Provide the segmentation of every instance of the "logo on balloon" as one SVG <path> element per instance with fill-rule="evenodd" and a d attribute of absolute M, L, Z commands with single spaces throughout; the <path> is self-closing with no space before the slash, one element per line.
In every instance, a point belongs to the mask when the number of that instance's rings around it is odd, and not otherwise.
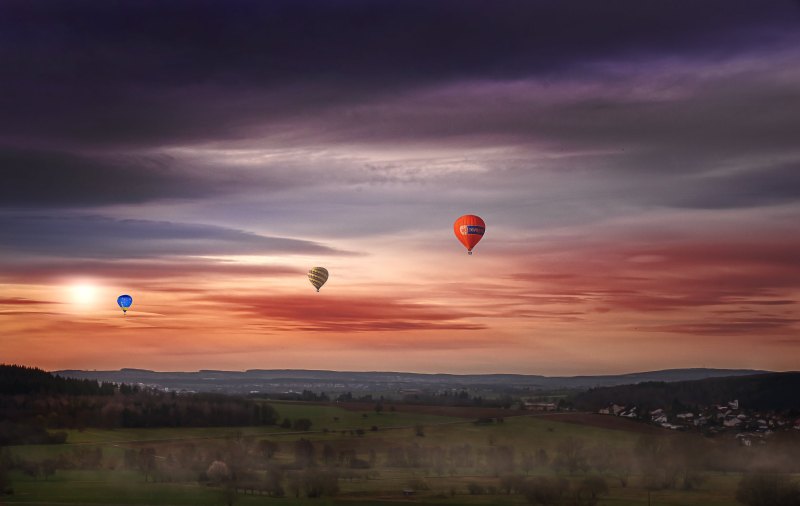
<path fill-rule="evenodd" d="M 485 231 L 485 227 L 478 226 L 472 225 L 461 225 L 459 228 L 461 235 L 484 235 Z"/>

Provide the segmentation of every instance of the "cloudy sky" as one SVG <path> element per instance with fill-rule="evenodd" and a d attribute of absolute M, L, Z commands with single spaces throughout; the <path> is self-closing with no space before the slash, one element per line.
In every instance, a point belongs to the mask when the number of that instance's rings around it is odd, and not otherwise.
<path fill-rule="evenodd" d="M 675 367 L 746 367 L 779 370 L 797 369 L 800 335 L 800 3 L 792 0 L 675 2 L 609 1 L 316 1 L 32 2 L 21 0 L 0 2 L 0 360 L 54 369 L 139 367 L 163 370 L 278 368 L 570 374 L 622 372 Z M 471 258 L 453 235 L 452 221 L 465 213 L 481 215 L 488 231 Z M 308 268 L 327 266 L 331 278 L 318 294 L 305 277 Z M 121 292 L 133 295 L 134 307 L 124 318 L 114 302 Z"/>

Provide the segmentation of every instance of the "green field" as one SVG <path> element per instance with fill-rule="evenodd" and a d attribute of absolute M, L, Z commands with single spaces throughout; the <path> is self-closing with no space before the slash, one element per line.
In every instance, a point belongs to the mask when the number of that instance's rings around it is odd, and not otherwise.
<path fill-rule="evenodd" d="M 154 449 L 160 465 L 187 445 L 208 452 L 208 464 L 214 459 L 213 452 L 236 446 L 252 453 L 259 440 L 267 439 L 276 443 L 278 449 L 271 461 L 276 465 L 289 465 L 294 461 L 293 444 L 301 437 L 317 442 L 317 460 L 321 459 L 319 448 L 326 444 L 351 449 L 358 458 L 367 459 L 371 449 L 374 459 L 369 469 L 347 476 L 340 474 L 339 491 L 335 496 L 310 499 L 302 495 L 297 499 L 289 490 L 286 497 L 277 498 L 239 493 L 234 504 L 274 504 L 357 505 L 406 503 L 448 505 L 528 505 L 524 495 L 504 494 L 498 477 L 487 464 L 408 467 L 391 466 L 385 455 L 389 448 L 404 445 L 430 451 L 468 444 L 478 456 L 504 446 L 514 449 L 513 473 L 522 474 L 521 455 L 542 450 L 554 456 L 563 442 L 576 438 L 584 441 L 587 449 L 602 448 L 608 451 L 630 451 L 641 437 L 639 433 L 556 421 L 545 416 L 506 417 L 503 423 L 477 425 L 464 418 L 395 412 L 349 411 L 333 406 L 288 402 L 272 404 L 283 417 L 312 419 L 312 432 L 301 434 L 276 427 L 87 430 L 69 432 L 67 444 L 18 446 L 3 449 L 7 456 L 33 461 L 55 458 L 88 448 L 101 448 L 102 464 L 94 470 L 58 470 L 47 479 L 26 475 L 16 469 L 7 476 L 15 493 L 3 497 L 0 504 L 29 503 L 43 505 L 106 504 L 225 505 L 222 488 L 199 483 L 196 474 L 189 473 L 171 482 L 146 481 L 143 472 L 123 467 L 123 453 L 145 447 Z M 735 505 L 734 494 L 739 478 L 737 474 L 704 473 L 704 482 L 693 490 L 672 489 L 655 491 L 650 494 L 650 505 Z M 648 494 L 639 475 L 632 470 L 626 488 L 609 472 L 606 478 L 610 489 L 599 505 L 648 505 Z M 530 476 L 554 476 L 550 467 L 539 466 L 526 470 Z M 482 485 L 487 493 L 476 495 L 468 493 L 470 483 Z M 413 488 L 415 492 L 412 498 L 402 497 L 403 488 Z M 577 484 L 583 477 L 583 472 L 567 478 Z M 361 436 L 349 431 L 358 428 L 365 429 Z M 417 435 L 417 425 L 423 426 L 423 436 Z M 266 471 L 257 471 L 260 480 Z"/>
<path fill-rule="evenodd" d="M 425 424 L 444 423 L 464 420 L 460 418 L 401 412 L 392 412 L 387 406 L 379 415 L 374 411 L 353 411 L 344 409 L 331 405 L 318 405 L 292 401 L 278 402 L 269 402 L 279 412 L 281 419 L 286 417 L 292 420 L 299 418 L 308 418 L 313 422 L 312 430 L 339 430 L 361 428 L 368 430 L 371 426 L 384 427 L 393 427 L 412 426 L 420 423 Z"/>

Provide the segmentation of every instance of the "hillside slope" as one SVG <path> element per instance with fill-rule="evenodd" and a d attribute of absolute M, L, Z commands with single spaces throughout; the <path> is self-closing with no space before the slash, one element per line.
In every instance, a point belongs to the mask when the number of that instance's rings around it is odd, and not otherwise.
<path fill-rule="evenodd" d="M 625 405 L 652 406 L 666 407 L 671 406 L 709 406 L 715 404 L 722 404 L 732 400 L 738 400 L 741 409 L 763 411 L 800 411 L 800 372 L 785 372 L 736 377 L 710 378 L 700 380 L 672 382 L 646 382 L 630 385 L 595 388 L 574 396 L 574 405 L 580 409 L 596 410 L 614 403 Z"/>

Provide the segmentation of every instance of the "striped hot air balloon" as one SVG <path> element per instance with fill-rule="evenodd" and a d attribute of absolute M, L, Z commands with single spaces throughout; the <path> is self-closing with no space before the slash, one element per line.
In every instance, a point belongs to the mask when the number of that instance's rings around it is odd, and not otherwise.
<path fill-rule="evenodd" d="M 308 278 L 312 285 L 316 288 L 317 292 L 319 292 L 319 290 L 326 282 L 329 276 L 328 270 L 323 267 L 314 267 L 308 271 Z"/>
<path fill-rule="evenodd" d="M 482 238 L 485 232 L 485 223 L 481 218 L 475 215 L 464 215 L 457 219 L 454 224 L 454 232 L 457 238 L 468 250 L 468 254 L 472 255 L 472 250 L 475 246 Z"/>

